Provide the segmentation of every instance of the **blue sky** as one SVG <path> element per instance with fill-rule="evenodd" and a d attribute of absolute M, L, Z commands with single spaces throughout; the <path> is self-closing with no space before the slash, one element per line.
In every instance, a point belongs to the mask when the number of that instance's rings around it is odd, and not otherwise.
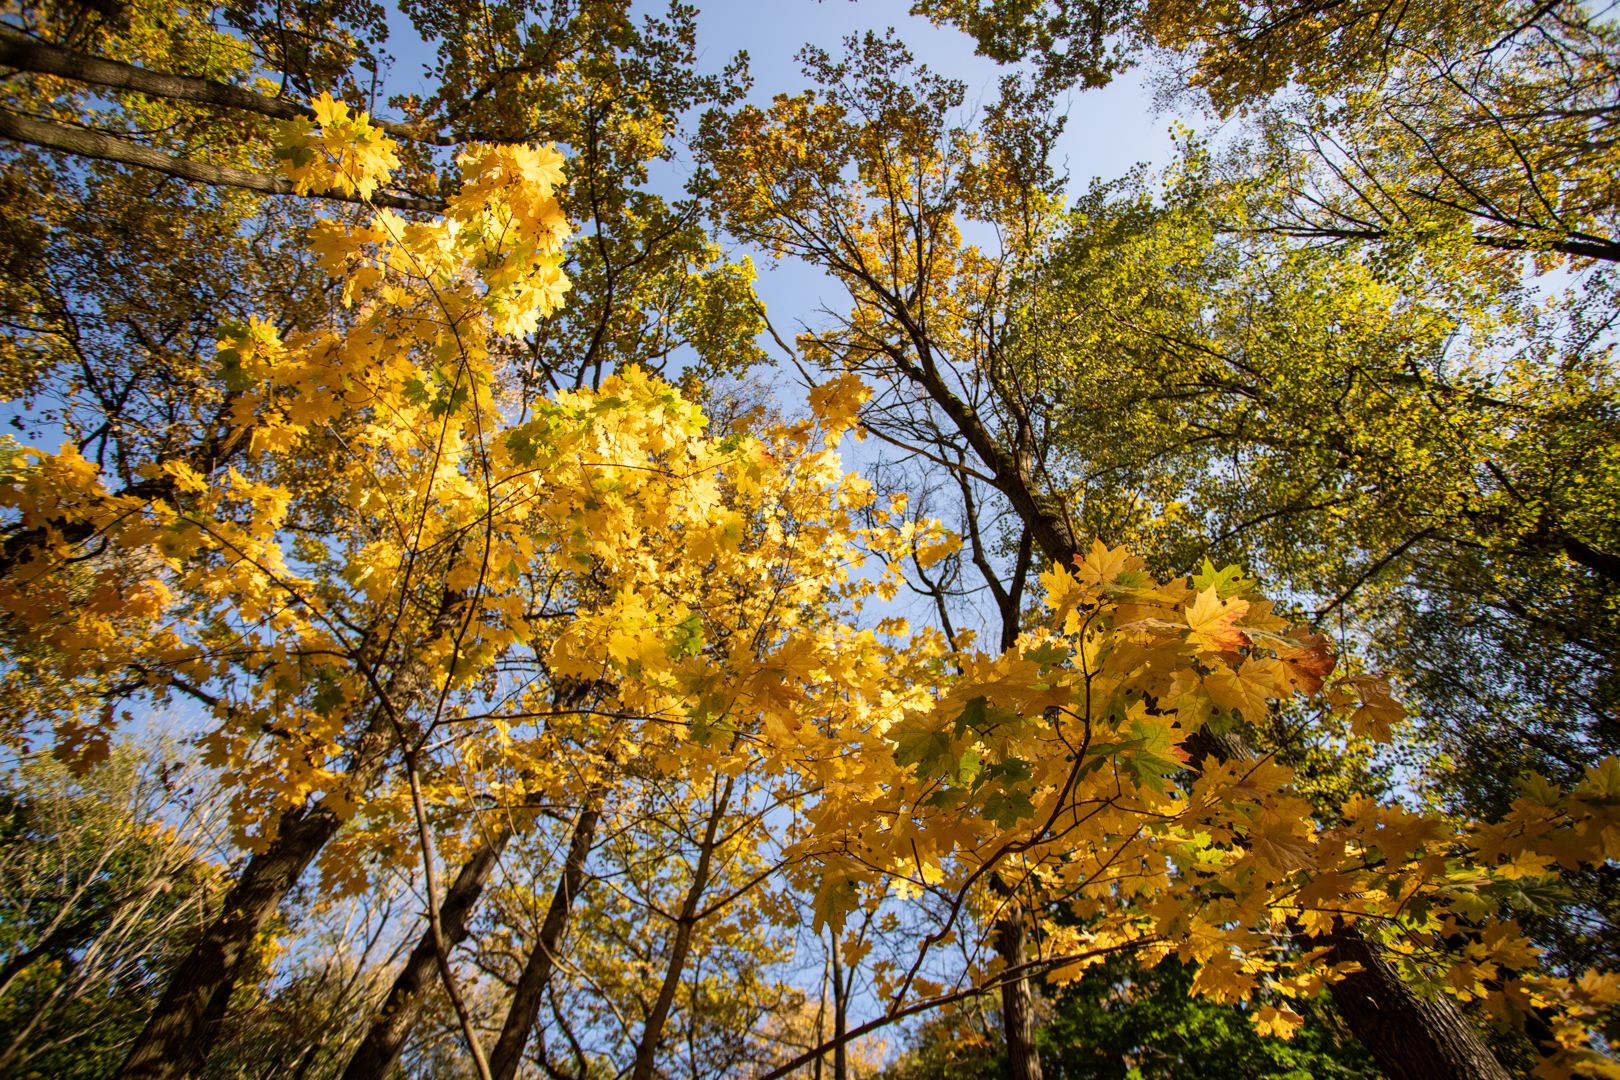
<path fill-rule="evenodd" d="M 1001 67 L 974 54 L 972 39 L 955 29 L 935 27 L 926 19 L 909 15 L 910 0 L 719 0 L 699 4 L 699 48 L 703 69 L 719 69 L 740 49 L 748 50 L 754 83 L 751 100 L 763 104 L 776 94 L 801 92 L 807 83 L 793 57 L 807 42 L 838 53 L 844 36 L 893 27 L 916 57 L 936 71 L 965 82 L 968 103 L 993 100 Z M 1171 155 L 1170 117 L 1153 115 L 1151 93 L 1134 70 L 1102 90 L 1073 94 L 1067 101 L 1069 121 L 1054 162 L 1069 172 L 1071 193 L 1083 192 L 1094 176 L 1107 180 L 1122 176 L 1139 162 L 1166 165 Z M 776 265 L 755 255 L 760 277 L 757 287 L 775 325 L 785 336 L 801 321 L 817 324 L 816 310 L 822 306 L 841 308 L 839 291 L 821 275 L 805 267 L 785 263 Z M 651 11 L 655 4 L 637 5 Z"/>
<path fill-rule="evenodd" d="M 844 36 L 892 27 L 921 62 L 966 84 L 968 104 L 994 98 L 1000 67 L 974 54 L 972 40 L 958 30 L 934 27 L 928 20 L 908 14 L 911 0 L 734 0 L 698 1 L 698 42 L 701 71 L 718 71 L 740 50 L 748 51 L 754 84 L 750 100 L 763 105 L 778 93 L 797 93 L 807 87 L 794 56 L 807 42 L 838 53 Z M 1132 70 L 1104 89 L 1073 94 L 1066 102 L 1069 121 L 1054 162 L 1070 174 L 1070 192 L 1083 192 L 1094 176 L 1108 181 L 1123 175 L 1139 162 L 1162 166 L 1170 160 L 1169 116 L 1155 115 L 1140 73 Z M 816 325 L 819 307 L 841 308 L 839 290 L 815 270 L 789 262 L 776 264 L 754 253 L 759 292 L 777 329 L 787 336 L 802 322 Z M 418 73 L 427 50 L 412 39 L 409 24 L 395 12 L 388 49 L 398 60 L 387 81 L 390 92 L 401 92 L 423 86 Z M 689 162 L 679 161 L 662 171 L 659 181 L 676 195 L 689 171 Z M 638 0 L 634 10 L 651 15 L 665 10 L 663 0 Z"/>

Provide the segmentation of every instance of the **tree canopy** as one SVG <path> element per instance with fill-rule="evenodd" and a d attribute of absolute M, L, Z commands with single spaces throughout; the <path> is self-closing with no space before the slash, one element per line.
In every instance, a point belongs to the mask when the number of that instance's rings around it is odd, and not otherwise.
<path fill-rule="evenodd" d="M 746 54 L 706 70 L 692 7 L 643 16 L 621 0 L 165 6 L 74 1 L 12 7 L 1 20 L 3 391 L 16 414 L 0 463 L 0 741 L 7 746 L 0 907 L 0 1071 L 153 1077 L 623 1076 L 1136 1076 L 1208 1073 L 1462 1078 L 1616 1076 L 1620 591 L 1620 404 L 1612 346 L 1614 23 L 1582 5 L 916 4 L 1006 68 L 994 100 L 970 110 L 963 82 L 920 63 L 892 30 L 800 52 L 804 91 L 751 101 Z M 1053 156 L 1069 110 L 1130 65 L 1152 65 L 1166 109 L 1239 120 L 1217 144 L 1181 127 L 1175 162 L 1071 194 Z M 752 257 L 798 260 L 829 275 L 824 315 L 785 334 L 755 293 Z M 425 93 L 390 94 L 388 38 L 405 25 L 436 54 Z"/>

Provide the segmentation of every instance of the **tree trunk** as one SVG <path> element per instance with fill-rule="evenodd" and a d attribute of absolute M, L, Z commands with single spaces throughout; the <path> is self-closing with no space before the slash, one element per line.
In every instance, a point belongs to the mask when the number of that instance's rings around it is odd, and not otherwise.
<path fill-rule="evenodd" d="M 847 1028 L 847 994 L 840 954 L 841 944 L 836 930 L 832 933 L 830 950 L 834 1009 L 834 1031 L 835 1043 L 833 1072 L 834 1080 L 848 1080 L 847 1063 L 847 1051 L 845 1039 Z"/>
<path fill-rule="evenodd" d="M 342 1080 L 384 1080 L 395 1065 L 426 1001 L 426 991 L 437 976 L 437 956 L 430 927 L 425 931 L 396 978 L 366 1036 L 346 1067 Z M 468 920 L 488 878 L 512 836 L 513 828 L 504 825 L 491 839 L 479 845 L 465 863 L 440 905 L 440 920 L 447 948 L 461 943 L 469 933 Z"/>
<path fill-rule="evenodd" d="M 254 939 L 316 854 L 344 823 L 324 802 L 313 807 L 284 811 L 276 839 L 268 851 L 252 857 L 226 899 L 222 913 L 173 972 L 166 993 L 133 1046 L 117 1076 L 117 1080 L 169 1080 L 187 1075 L 201 1064 L 213 1039 L 214 1025 L 205 1021 L 222 1017 L 239 970 Z"/>
<path fill-rule="evenodd" d="M 270 194 L 298 195 L 297 185 L 286 179 L 229 166 L 221 166 L 163 153 L 141 144 L 81 128 L 37 120 L 0 108 L 0 137 L 18 142 L 98 160 L 137 166 L 185 180 L 216 186 L 244 188 Z M 340 190 L 314 193 L 314 197 L 355 203 L 370 202 L 383 206 L 441 214 L 446 209 L 441 200 L 403 197 L 378 192 L 368 200 Z"/>
<path fill-rule="evenodd" d="M 687 892 L 680 915 L 677 919 L 670 957 L 659 995 L 644 1025 L 630 1080 L 652 1080 L 657 1049 L 683 973 L 698 915 L 698 907 L 707 889 L 718 829 L 734 789 L 735 779 L 730 778 L 708 819 L 692 882 Z"/>
<path fill-rule="evenodd" d="M 1079 552 L 1078 540 L 1060 503 L 1040 487 L 1034 456 L 1027 445 L 1028 417 L 1019 415 L 1017 446 L 1007 446 L 1003 437 L 987 427 L 978 407 L 954 395 L 938 367 L 930 334 L 907 300 L 890 290 L 884 281 L 847 262 L 838 266 L 869 289 L 879 305 L 901 325 L 917 355 L 913 361 L 897 346 L 888 352 L 895 370 L 927 394 L 990 473 L 992 485 L 1005 496 L 1041 551 L 1055 563 L 1068 566 Z M 1387 965 L 1376 969 L 1370 963 L 1367 971 L 1336 985 L 1334 995 L 1347 1022 L 1392 1080 L 1457 1078 L 1501 1080 L 1507 1075 L 1451 1000 L 1420 1001 Z M 1358 950 L 1380 965 L 1358 933 L 1340 945 L 1344 959 L 1359 959 Z M 1602 574 L 1609 565 L 1598 551 L 1584 561 Z M 1578 548 L 1570 556 L 1579 561 L 1589 553 Z"/>
<path fill-rule="evenodd" d="M 426 928 L 391 988 L 364 1041 L 355 1052 L 343 1074 L 343 1080 L 384 1080 L 397 1062 L 426 1001 L 425 991 L 436 975 L 437 955 L 431 926 Z M 468 921 L 490 875 L 519 826 L 509 822 L 492 837 L 481 843 L 467 860 L 440 905 L 440 923 L 447 948 L 460 944 L 469 935 Z M 578 708 L 596 684 L 563 679 L 555 688 L 553 707 L 559 714 Z M 525 801 L 528 807 L 543 803 L 544 792 L 532 792 Z"/>
<path fill-rule="evenodd" d="M 1334 961 L 1357 961 L 1365 969 L 1329 986 L 1334 1004 L 1355 1038 L 1363 1044 L 1389 1080 L 1509 1080 L 1509 1075 L 1453 999 L 1442 996 L 1431 999 L 1420 999 L 1356 928 L 1341 926 L 1329 936 L 1303 938 L 1312 946 L 1335 945 Z M 1232 734 L 1216 735 L 1204 727 L 1183 743 L 1197 769 L 1206 757 L 1221 761 L 1253 757 L 1241 738 Z"/>
<path fill-rule="evenodd" d="M 132 1046 L 114 1080 L 177 1080 L 190 1074 L 205 1061 L 252 943 L 299 877 L 346 820 L 329 794 L 313 806 L 284 810 L 275 839 L 267 851 L 252 856 L 227 897 L 221 913 L 171 975 L 166 993 Z M 385 688 L 393 710 L 380 701 L 354 750 L 347 783 L 350 794 L 365 791 L 381 771 L 396 740 L 395 718 L 402 716 L 434 686 L 431 668 L 415 657 L 396 669 Z M 465 605 L 465 595 L 448 590 L 422 641 L 432 642 L 456 628 Z"/>
<path fill-rule="evenodd" d="M 1355 927 L 1340 927 L 1327 937 L 1336 951 L 1328 958 L 1336 962 L 1355 961 L 1364 969 L 1330 985 L 1334 1006 L 1358 1040 L 1367 1048 L 1389 1080 L 1511 1080 L 1509 1074 L 1453 1000 L 1444 996 L 1429 1000 L 1419 998 Z"/>
<path fill-rule="evenodd" d="M 594 843 L 594 837 L 607 787 L 598 783 L 589 791 L 585 805 L 576 820 L 561 874 L 537 941 L 528 958 L 513 997 L 503 1029 L 490 1060 L 492 1080 L 513 1080 L 521 1063 L 524 1050 L 540 1009 L 551 972 L 570 914 L 572 904 L 583 882 L 585 862 Z"/>
<path fill-rule="evenodd" d="M 1042 1080 L 1042 1070 L 1036 1032 L 1034 995 L 1027 975 L 1021 969 L 1027 962 L 1027 932 L 1024 909 L 1013 891 L 998 874 L 992 877 L 992 888 L 1006 900 L 1002 916 L 995 924 L 995 946 L 1006 970 L 1021 972 L 1001 985 L 1003 1024 L 1008 1057 L 1008 1075 L 1011 1080 Z"/>

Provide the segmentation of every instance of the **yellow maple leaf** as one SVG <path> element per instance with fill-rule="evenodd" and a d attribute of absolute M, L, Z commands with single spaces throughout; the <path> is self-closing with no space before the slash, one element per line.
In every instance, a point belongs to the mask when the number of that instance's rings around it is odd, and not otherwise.
<path fill-rule="evenodd" d="M 1268 715 L 1270 701 L 1288 696 L 1291 690 L 1290 679 L 1285 665 L 1281 660 L 1248 658 L 1236 670 L 1222 666 L 1204 678 L 1203 684 L 1215 704 L 1221 708 L 1242 713 L 1246 719 L 1256 723 Z"/>
<path fill-rule="evenodd" d="M 1368 734 L 1376 741 L 1387 744 L 1394 737 L 1390 726 L 1404 720 L 1407 710 L 1393 695 L 1391 684 L 1385 678 L 1370 674 L 1358 674 L 1343 679 L 1355 692 L 1361 704 L 1351 715 L 1352 729 L 1358 734 Z"/>
<path fill-rule="evenodd" d="M 1214 586 L 1198 594 L 1194 601 L 1187 609 L 1184 616 L 1191 631 L 1188 641 L 1209 651 L 1216 652 L 1235 651 L 1251 644 L 1251 638 L 1234 624 L 1249 609 L 1247 601 L 1237 599 L 1223 602 Z"/>
<path fill-rule="evenodd" d="M 855 424 L 861 405 L 871 397 L 872 391 L 853 373 L 848 373 L 812 389 L 809 394 L 809 405 L 816 416 L 820 418 L 831 433 L 841 433 Z"/>
<path fill-rule="evenodd" d="M 1303 1017 L 1287 1008 L 1279 1008 L 1267 1005 L 1258 1010 L 1253 1019 L 1255 1027 L 1261 1035 L 1270 1035 L 1286 1040 L 1291 1039 L 1303 1024 Z"/>
<path fill-rule="evenodd" d="M 318 123 L 323 127 L 331 126 L 348 119 L 349 115 L 349 108 L 344 102 L 333 99 L 329 92 L 324 92 L 310 102 Z"/>

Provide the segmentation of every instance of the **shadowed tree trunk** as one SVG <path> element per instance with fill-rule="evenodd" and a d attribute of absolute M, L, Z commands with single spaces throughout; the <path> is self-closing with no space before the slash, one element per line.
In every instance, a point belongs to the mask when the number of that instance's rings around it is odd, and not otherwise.
<path fill-rule="evenodd" d="M 1333 986 L 1334 1000 L 1350 1028 L 1392 1080 L 1507 1080 L 1508 1075 L 1452 998 L 1419 999 L 1352 927 L 1335 938 L 1341 958 L 1361 961 L 1367 970 Z M 952 392 L 934 361 L 935 350 L 926 333 L 901 303 L 895 304 L 898 320 L 911 338 L 917 362 L 898 351 L 891 355 L 895 371 L 928 395 L 991 474 L 991 483 L 1008 501 L 1041 551 L 1056 564 L 1070 566 L 1082 552 L 1064 515 L 1036 481 L 1040 461 L 1022 437 L 1005 444 L 983 423 L 978 411 Z M 1196 759 L 1203 752 L 1227 757 L 1234 749 L 1200 731 L 1207 745 L 1196 750 L 1191 739 L 1186 747 Z M 1017 432 L 1025 435 L 1030 429 L 1027 416 L 1013 409 Z M 885 295 L 882 281 L 862 281 L 879 296 Z M 1009 1010 L 1007 1031 L 1010 1056 L 1015 1037 Z"/>
<path fill-rule="evenodd" d="M 1002 983 L 1001 992 L 1003 1021 L 1008 1057 L 1008 1074 L 1011 1080 L 1042 1080 L 1043 1072 L 1037 1043 L 1034 993 L 1026 974 Z M 992 879 L 992 887 L 1005 901 L 1002 915 L 995 924 L 995 948 L 1006 970 L 1021 970 L 1027 962 L 1027 929 L 1024 909 L 1013 890 L 997 874 Z"/>
<path fill-rule="evenodd" d="M 830 952 L 834 1009 L 834 1036 L 836 1043 L 834 1052 L 833 1075 L 835 1080 L 848 1080 L 846 1035 L 847 1027 L 847 991 L 840 954 L 841 948 L 838 934 L 835 930 L 831 936 Z"/>
<path fill-rule="evenodd" d="M 1417 996 L 1358 930 L 1341 926 L 1325 939 L 1334 945 L 1333 962 L 1354 961 L 1364 968 L 1329 986 L 1334 1006 L 1358 1040 L 1370 1051 L 1389 1080 L 1510 1080 L 1510 1074 L 1496 1058 L 1479 1033 L 1450 997 L 1427 1000 Z"/>
<path fill-rule="evenodd" d="M 114 1080 L 174 1080 L 188 1075 L 205 1061 L 252 942 L 312 860 L 348 820 L 330 794 L 312 806 L 292 808 L 282 813 L 276 838 L 267 850 L 251 857 L 226 899 L 219 917 L 175 968 L 164 996 L 132 1046 Z M 415 658 L 396 669 L 385 688 L 394 710 L 379 702 L 354 751 L 347 781 L 348 794 L 362 793 L 379 776 L 396 741 L 393 716 L 402 716 L 435 685 L 429 664 Z M 452 631 L 459 623 L 466 601 L 463 593 L 447 590 L 423 641 L 431 642 Z"/>
<path fill-rule="evenodd" d="M 436 950 L 430 929 L 426 930 L 401 969 L 360 1047 L 355 1052 L 343 1075 L 343 1080 L 383 1080 L 396 1064 L 424 1005 L 430 984 L 438 977 Z M 513 828 L 504 825 L 495 835 L 475 849 L 448 890 L 440 907 L 440 920 L 446 946 L 453 947 L 468 937 L 468 920 L 488 878 L 512 836 Z"/>
<path fill-rule="evenodd" d="M 556 956 L 569 920 L 572 904 L 583 883 L 585 863 L 592 848 L 606 790 L 606 785 L 598 784 L 590 789 L 586 802 L 575 822 L 561 874 L 538 938 L 526 961 L 501 1033 L 490 1059 L 492 1080 L 513 1080 L 521 1064 L 525 1048 L 543 1002 Z"/>

